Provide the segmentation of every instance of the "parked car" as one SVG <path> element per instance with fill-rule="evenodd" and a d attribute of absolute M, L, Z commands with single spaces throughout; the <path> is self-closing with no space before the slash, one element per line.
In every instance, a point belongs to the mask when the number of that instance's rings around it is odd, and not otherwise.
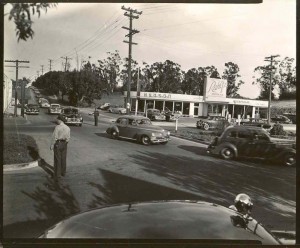
<path fill-rule="evenodd" d="M 271 117 L 272 122 L 276 122 L 277 124 L 277 122 L 283 124 L 292 124 L 292 121 L 287 117 L 283 115 L 277 115 L 273 117 Z"/>
<path fill-rule="evenodd" d="M 50 104 L 50 107 L 48 109 L 48 113 L 51 114 L 60 114 L 61 112 L 61 108 L 60 104 Z"/>
<path fill-rule="evenodd" d="M 78 126 L 82 126 L 83 120 L 83 118 L 79 112 L 79 110 L 77 108 L 73 107 L 66 107 L 62 109 L 60 115 L 62 118 L 64 123 L 67 124 L 74 124 Z"/>
<path fill-rule="evenodd" d="M 199 129 L 203 129 L 207 131 L 207 130 L 212 129 L 222 129 L 225 127 L 229 126 L 229 123 L 226 117 L 220 116 L 208 116 L 207 118 L 198 120 L 196 124 L 196 127 Z"/>
<path fill-rule="evenodd" d="M 138 116 L 124 115 L 126 116 L 119 117 L 113 125 L 105 131 L 114 139 L 119 138 L 124 138 L 128 139 L 135 140 L 142 143 L 142 144 L 147 145 L 154 143 L 167 144 L 170 139 L 170 132 L 165 130 L 161 127 L 155 126 L 151 123 L 150 119 L 142 116 Z"/>
<path fill-rule="evenodd" d="M 261 127 L 265 129 L 270 129 L 272 126 L 265 121 L 261 119 L 249 118 L 251 119 L 245 119 L 240 122 L 240 125 L 248 126 Z"/>
<path fill-rule="evenodd" d="M 105 103 L 103 104 L 96 109 L 107 110 L 108 110 L 110 106 L 110 103 Z"/>
<path fill-rule="evenodd" d="M 42 97 L 41 96 L 38 100 L 38 104 L 42 104 L 40 103 L 44 100 L 48 100 Z"/>
<path fill-rule="evenodd" d="M 296 114 L 290 113 L 283 113 L 283 115 L 287 117 L 291 120 L 293 124 L 296 124 Z"/>
<path fill-rule="evenodd" d="M 156 109 L 147 109 L 147 113 L 146 117 L 148 118 L 152 121 L 159 120 L 164 120 L 162 121 L 166 120 L 166 115 L 165 117 L 164 113 L 161 113 L 160 110 Z"/>
<path fill-rule="evenodd" d="M 63 220 L 44 231 L 39 237 L 41 239 L 61 238 L 66 239 L 78 238 L 83 239 L 111 239 L 132 240 L 137 243 L 147 239 L 147 243 L 157 242 L 161 242 L 161 239 L 174 240 L 181 242 L 179 246 L 184 246 L 183 240 L 189 242 L 193 239 L 195 245 L 204 244 L 208 247 L 224 244 L 236 246 L 243 245 L 278 245 L 282 244 L 279 239 L 250 215 L 245 215 L 240 211 L 227 207 L 204 201 L 190 200 L 163 200 L 165 201 L 137 202 L 101 207 L 74 215 Z M 238 203 L 244 207 L 251 208 L 253 204 L 251 205 L 246 202 L 239 201 Z"/>
<path fill-rule="evenodd" d="M 276 138 L 271 138 L 267 132 L 267 131 L 262 128 L 249 126 L 231 126 L 224 130 L 220 137 L 216 137 L 212 143 L 208 146 L 207 151 L 209 154 L 213 154 L 220 155 L 224 159 L 232 159 L 240 157 L 247 157 L 264 159 L 270 161 L 274 162 L 279 163 L 285 166 L 295 166 L 296 162 L 296 153 L 295 146 L 294 142 L 283 142 L 284 140 Z"/>
<path fill-rule="evenodd" d="M 25 107 L 25 114 L 34 114 L 38 115 L 39 113 L 39 105 L 37 104 L 27 104 Z"/>
<path fill-rule="evenodd" d="M 163 112 L 165 113 L 164 114 L 166 117 L 166 121 L 173 121 L 180 118 L 182 115 L 181 111 L 176 111 L 174 112 L 167 110 Z"/>
<path fill-rule="evenodd" d="M 43 99 L 39 101 L 40 103 L 40 107 L 43 108 L 49 108 L 50 106 L 50 104 L 48 100 L 43 98 Z"/>
<path fill-rule="evenodd" d="M 113 105 L 108 108 L 108 112 L 113 113 L 122 114 L 126 114 L 126 108 L 125 108 L 121 106 L 115 105 Z"/>

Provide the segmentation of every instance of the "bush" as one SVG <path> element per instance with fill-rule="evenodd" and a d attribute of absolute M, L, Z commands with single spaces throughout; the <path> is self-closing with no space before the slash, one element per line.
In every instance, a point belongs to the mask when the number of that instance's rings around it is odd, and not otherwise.
<path fill-rule="evenodd" d="M 283 126 L 281 124 L 275 123 L 277 124 L 274 124 L 272 129 L 270 130 L 270 134 L 273 135 L 284 135 L 287 133 L 283 130 Z"/>
<path fill-rule="evenodd" d="M 280 100 L 290 100 L 294 99 L 292 100 L 296 99 L 296 91 L 292 91 L 294 92 L 284 92 L 280 94 L 279 99 Z"/>
<path fill-rule="evenodd" d="M 11 164 L 26 163 L 31 162 L 38 159 L 39 155 L 38 152 L 38 148 L 36 143 L 34 139 L 30 136 L 24 134 L 20 134 L 18 135 L 14 133 L 4 133 L 3 145 L 3 164 Z"/>

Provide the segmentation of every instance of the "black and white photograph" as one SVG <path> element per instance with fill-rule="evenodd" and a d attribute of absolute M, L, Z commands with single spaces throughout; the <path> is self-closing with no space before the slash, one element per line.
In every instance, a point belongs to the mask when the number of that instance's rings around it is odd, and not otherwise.
<path fill-rule="evenodd" d="M 3 19 L 3 181 L 2 245 L 15 244 L 57 244 L 90 244 L 91 240 L 113 245 L 182 245 L 186 244 L 229 245 L 296 245 L 296 233 L 296 0 L 200 1 L 189 2 L 78 2 L 2 3 Z"/>

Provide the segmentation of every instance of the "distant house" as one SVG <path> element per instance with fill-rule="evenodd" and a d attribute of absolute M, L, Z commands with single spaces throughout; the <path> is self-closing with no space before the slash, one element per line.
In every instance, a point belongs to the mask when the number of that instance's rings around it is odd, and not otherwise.
<path fill-rule="evenodd" d="M 5 112 L 9 106 L 12 100 L 12 82 L 4 73 L 3 84 L 3 112 Z"/>

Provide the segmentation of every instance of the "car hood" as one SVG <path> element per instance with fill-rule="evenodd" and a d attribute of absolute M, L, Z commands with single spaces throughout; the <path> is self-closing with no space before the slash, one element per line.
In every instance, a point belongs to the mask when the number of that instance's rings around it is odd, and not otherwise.
<path fill-rule="evenodd" d="M 259 242 L 263 244 L 280 244 L 278 240 L 255 220 L 251 219 L 245 222 L 239 213 L 224 207 L 218 205 L 205 202 L 191 201 L 163 201 L 161 202 L 153 202 L 126 204 L 102 208 L 93 210 L 76 215 L 62 221 L 46 231 L 42 237 L 47 238 L 113 238 L 136 239 L 207 239 L 234 241 L 247 241 L 248 244 L 252 241 Z M 238 226 L 243 222 L 246 226 Z"/>

